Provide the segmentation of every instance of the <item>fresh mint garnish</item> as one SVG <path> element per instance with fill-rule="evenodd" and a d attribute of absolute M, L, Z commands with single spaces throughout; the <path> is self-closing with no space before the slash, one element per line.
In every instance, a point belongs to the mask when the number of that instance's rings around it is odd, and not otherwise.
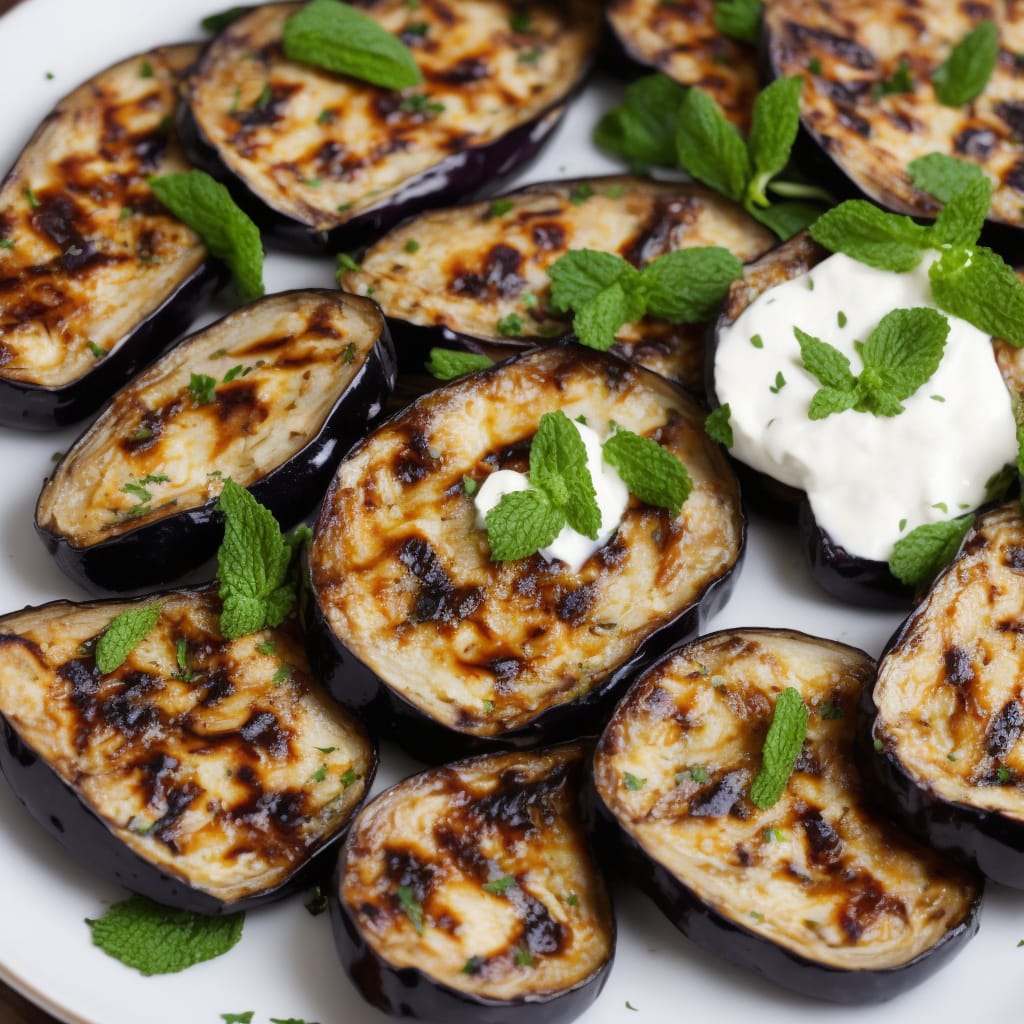
<path fill-rule="evenodd" d="M 878 269 L 899 272 L 907 272 L 917 267 L 929 245 L 928 229 L 916 223 L 908 217 L 885 212 L 868 202 L 861 200 L 848 200 L 822 214 L 809 228 L 813 239 L 830 251 L 843 253 L 860 262 Z"/>
<path fill-rule="evenodd" d="M 809 711 L 796 688 L 789 687 L 780 694 L 776 701 L 772 719 L 763 745 L 762 766 L 751 787 L 750 800 L 762 810 L 772 807 L 783 794 L 803 745 L 806 734 Z"/>
<path fill-rule="evenodd" d="M 823 386 L 812 398 L 808 414 L 810 419 L 817 420 L 849 409 L 881 416 L 898 416 L 904 409 L 902 402 L 915 393 L 935 372 L 941 360 L 949 330 L 949 324 L 945 317 L 929 308 L 891 310 L 858 348 L 863 364 L 861 375 L 854 376 L 848 358 L 834 347 L 794 326 L 804 366 Z"/>
<path fill-rule="evenodd" d="M 769 182 L 786 168 L 799 127 L 799 102 L 803 81 L 800 76 L 778 79 L 760 92 L 755 101 L 747 147 L 753 172 L 745 188 L 745 200 L 759 207 L 767 207 L 771 202 L 766 192 Z"/>
<path fill-rule="evenodd" d="M 896 542 L 888 563 L 891 574 L 908 586 L 918 589 L 928 585 L 953 558 L 973 521 L 973 514 L 967 514 L 951 520 L 920 525 Z"/>
<path fill-rule="evenodd" d="M 492 558 L 498 562 L 513 561 L 525 558 L 552 543 L 565 524 L 564 516 L 554 508 L 543 494 L 535 490 L 523 490 L 504 495 L 499 503 L 486 514 L 485 521 Z"/>
<path fill-rule="evenodd" d="M 885 96 L 910 93 L 914 92 L 914 83 L 910 71 L 910 67 L 905 60 L 901 59 L 895 71 L 888 78 L 878 81 L 873 89 L 876 100 Z"/>
<path fill-rule="evenodd" d="M 152 604 L 142 607 L 129 609 L 121 613 L 110 622 L 96 644 L 95 651 L 96 666 L 102 674 L 112 673 L 124 663 L 128 656 L 155 625 L 158 619 L 161 605 Z"/>
<path fill-rule="evenodd" d="M 201 170 L 190 171 L 149 178 L 148 182 L 156 197 L 172 214 L 199 234 L 212 256 L 223 261 L 230 270 L 239 299 L 244 303 L 263 296 L 263 250 L 259 231 L 254 223 L 235 203 L 226 187 Z"/>
<path fill-rule="evenodd" d="M 195 964 L 215 958 L 229 951 L 241 938 L 245 915 L 205 916 L 163 906 L 138 895 L 133 896 L 114 904 L 97 920 L 85 919 L 92 932 L 92 942 L 109 955 L 147 976 L 179 972 Z"/>
<path fill-rule="evenodd" d="M 686 94 L 680 108 L 676 139 L 678 164 L 696 179 L 735 202 L 741 202 L 753 177 L 753 165 L 746 145 L 736 126 L 727 120 L 714 100 L 704 91 L 698 88 L 690 88 Z"/>
<path fill-rule="evenodd" d="M 732 447 L 734 440 L 730 419 L 731 411 L 729 404 L 725 403 L 710 412 L 704 421 L 704 428 L 707 435 L 713 440 L 728 448 Z"/>
<path fill-rule="evenodd" d="M 983 20 L 953 47 L 948 58 L 937 68 L 932 77 L 936 98 L 945 106 L 958 107 L 971 102 L 983 91 L 996 65 L 999 54 L 998 29 L 992 20 Z"/>
<path fill-rule="evenodd" d="M 216 379 L 209 375 L 193 373 L 190 376 L 188 390 L 192 399 L 197 406 L 209 404 L 215 400 Z"/>
<path fill-rule="evenodd" d="M 615 432 L 604 442 L 602 449 L 604 460 L 615 469 L 631 493 L 646 504 L 667 509 L 673 517 L 678 515 L 682 505 L 692 490 L 692 481 L 684 464 L 673 454 L 656 442 L 617 426 Z"/>
<path fill-rule="evenodd" d="M 530 482 L 533 488 L 542 493 L 570 526 L 579 533 L 591 539 L 597 539 L 601 524 L 601 514 L 597 503 L 594 485 L 587 463 L 587 453 L 582 437 L 573 422 L 561 411 L 545 413 L 541 418 L 530 449 Z"/>
<path fill-rule="evenodd" d="M 242 1013 L 226 1013 L 220 1015 L 225 1024 L 251 1024 L 255 1011 L 246 1011 Z"/>
<path fill-rule="evenodd" d="M 437 379 L 445 381 L 452 380 L 473 372 L 493 366 L 494 361 L 485 355 L 443 348 L 432 348 L 429 353 L 429 357 L 425 365 L 428 372 Z"/>
<path fill-rule="evenodd" d="M 482 888 L 493 895 L 502 895 L 508 890 L 517 886 L 517 879 L 513 876 L 503 876 L 488 882 L 482 884 Z"/>
<path fill-rule="evenodd" d="M 423 936 L 425 927 L 425 917 L 423 909 L 411 888 L 406 886 L 399 886 L 396 891 L 396 897 L 399 905 L 412 924 L 418 936 Z"/>
<path fill-rule="evenodd" d="M 646 783 L 647 779 L 639 777 L 632 773 L 628 772 L 624 772 L 623 776 L 623 780 L 626 788 L 631 791 L 639 791 Z"/>
<path fill-rule="evenodd" d="M 627 86 L 623 103 L 607 112 L 598 123 L 594 131 L 594 140 L 597 145 L 626 159 L 637 169 L 644 169 L 650 166 L 672 166 L 676 159 L 675 136 L 679 110 L 688 89 L 665 75 L 657 74 L 641 78 Z"/>
<path fill-rule="evenodd" d="M 212 33 L 218 33 L 242 16 L 252 10 L 252 6 L 235 6 L 218 13 L 204 17 L 199 24 L 204 31 Z"/>
<path fill-rule="evenodd" d="M 284 54 L 290 59 L 319 67 L 337 74 L 344 74 L 381 87 L 398 90 L 420 85 L 423 77 L 409 48 L 372 18 L 348 4 L 335 0 L 313 0 L 286 20 L 283 33 Z"/>
<path fill-rule="evenodd" d="M 625 324 L 638 321 L 648 314 L 681 323 L 703 322 L 713 317 L 732 282 L 742 276 L 742 264 L 735 256 L 719 246 L 676 250 L 657 258 L 640 270 L 615 254 L 591 250 L 572 250 L 555 261 L 548 270 L 552 283 L 550 305 L 555 312 L 574 311 L 573 328 L 579 342 L 604 352 L 614 344 L 617 331 Z"/>
<path fill-rule="evenodd" d="M 226 638 L 236 638 L 265 628 L 279 626 L 294 606 L 296 596 L 295 580 L 290 577 L 289 570 L 294 548 L 283 535 L 273 515 L 244 488 L 227 478 L 215 507 L 225 518 L 224 538 L 217 555 L 217 577 L 222 605 L 219 629 Z"/>
<path fill-rule="evenodd" d="M 914 160 L 907 166 L 913 185 L 917 188 L 927 192 L 941 201 L 946 202 L 961 188 L 974 181 L 985 178 L 985 174 L 979 166 L 938 152 L 933 152 Z"/>
<path fill-rule="evenodd" d="M 714 9 L 713 20 L 715 28 L 723 35 L 738 41 L 752 45 L 756 45 L 759 39 L 761 19 L 763 5 L 761 0 L 714 0 Z"/>

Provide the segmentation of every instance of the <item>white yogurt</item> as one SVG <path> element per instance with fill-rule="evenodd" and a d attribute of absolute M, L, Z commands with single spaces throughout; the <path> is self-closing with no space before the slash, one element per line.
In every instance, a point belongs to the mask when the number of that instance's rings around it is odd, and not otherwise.
<path fill-rule="evenodd" d="M 549 546 L 540 549 L 540 554 L 549 562 L 556 559 L 565 562 L 572 571 L 578 571 L 591 555 L 601 548 L 617 530 L 629 500 L 628 489 L 612 466 L 604 462 L 601 449 L 602 440 L 594 430 L 584 424 L 574 420 L 573 424 L 579 433 L 586 450 L 588 468 L 595 488 L 597 503 L 601 515 L 600 528 L 596 539 L 591 539 L 565 525 Z M 496 505 L 506 493 L 530 489 L 528 477 L 516 471 L 500 470 L 490 473 L 474 497 L 477 514 L 477 526 L 486 528 L 485 515 Z"/>
<path fill-rule="evenodd" d="M 984 502 L 988 480 L 1016 456 L 1016 434 L 1009 393 L 996 365 L 989 337 L 965 321 L 946 314 L 951 328 L 937 373 L 904 403 L 905 412 L 892 418 L 850 410 L 811 422 L 807 408 L 821 383 L 803 368 L 794 326 L 834 346 L 848 357 L 855 375 L 864 367 L 853 342 L 864 341 L 885 315 L 896 308 L 934 307 L 927 271 L 937 252 L 909 274 L 876 270 L 841 254 L 832 255 L 807 274 L 764 292 L 721 335 L 715 357 L 715 386 L 719 401 L 730 405 L 734 444 L 731 452 L 747 465 L 807 493 L 818 524 L 849 553 L 867 559 L 888 560 L 898 539 L 921 524 L 949 519 Z"/>

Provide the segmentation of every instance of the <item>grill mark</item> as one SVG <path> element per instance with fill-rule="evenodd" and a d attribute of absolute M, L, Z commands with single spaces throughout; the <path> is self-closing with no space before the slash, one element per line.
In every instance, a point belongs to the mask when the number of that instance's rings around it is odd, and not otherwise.
<path fill-rule="evenodd" d="M 168 789 L 166 793 L 167 812 L 153 825 L 152 834 L 166 845 L 175 853 L 180 852 L 177 840 L 180 834 L 180 818 L 191 805 L 200 792 L 199 785 L 189 780 L 185 785 Z"/>
<path fill-rule="evenodd" d="M 996 143 L 996 137 L 994 132 L 987 128 L 967 127 L 960 132 L 954 139 L 954 150 L 959 153 L 983 160 L 987 159 Z"/>
<path fill-rule="evenodd" d="M 1004 174 L 1003 179 L 1004 184 L 1018 191 L 1024 192 L 1024 160 L 1019 160 Z"/>
<path fill-rule="evenodd" d="M 144 700 L 145 695 L 161 688 L 159 678 L 144 672 L 130 672 L 121 677 L 121 690 L 100 703 L 98 708 L 99 716 L 103 721 L 129 739 L 136 739 L 160 721 L 160 713 L 156 706 Z"/>
<path fill-rule="evenodd" d="M 1010 129 L 1014 140 L 1019 142 L 1024 140 L 1024 102 L 1018 101 L 1005 101 L 997 104 L 994 108 L 995 113 Z"/>
<path fill-rule="evenodd" d="M 907 922 L 908 917 L 905 905 L 899 898 L 886 893 L 878 881 L 864 872 L 858 874 L 850 881 L 851 886 L 856 885 L 857 891 L 845 901 L 839 916 L 839 922 L 849 944 L 856 944 L 867 930 L 871 928 L 883 914 L 892 914 Z"/>
<path fill-rule="evenodd" d="M 680 227 L 694 224 L 700 212 L 700 201 L 692 197 L 681 199 L 657 199 L 653 202 L 650 214 L 633 238 L 620 248 L 621 255 L 628 261 L 636 266 L 643 266 L 673 248 L 672 240 Z"/>
<path fill-rule="evenodd" d="M 397 558 L 422 584 L 409 618 L 414 623 L 432 621 L 453 626 L 475 612 L 485 598 L 481 587 L 456 588 L 433 548 L 423 538 L 409 538 L 397 550 Z"/>
<path fill-rule="evenodd" d="M 395 459 L 393 472 L 396 478 L 404 484 L 411 485 L 423 479 L 431 471 L 434 460 L 430 453 L 427 437 L 421 430 L 412 425 L 407 444 L 400 456 Z"/>
<path fill-rule="evenodd" d="M 788 20 L 783 29 L 799 48 L 806 49 L 819 48 L 833 55 L 839 60 L 855 68 L 862 70 L 869 70 L 877 67 L 875 57 L 869 49 L 852 39 L 843 37 L 823 29 Z"/>
<path fill-rule="evenodd" d="M 845 844 L 833 827 L 824 820 L 817 809 L 807 807 L 799 812 L 799 821 L 808 842 L 811 859 L 822 867 L 834 867 L 840 862 L 845 851 Z"/>
<path fill-rule="evenodd" d="M 270 711 L 254 711 L 238 732 L 245 742 L 264 749 L 274 758 L 283 759 L 289 756 L 290 750 L 289 736 L 281 727 L 276 716 Z"/>
<path fill-rule="evenodd" d="M 66 195 L 44 196 L 40 199 L 41 205 L 32 218 L 33 225 L 61 249 L 60 264 L 65 272 L 72 273 L 89 264 L 96 255 L 94 244 L 84 237 L 79 227 L 81 215 L 73 201 Z"/>
<path fill-rule="evenodd" d="M 944 681 L 952 686 L 959 687 L 972 682 L 975 677 L 970 654 L 964 647 L 952 646 L 947 649 L 944 656 L 945 674 Z"/>
<path fill-rule="evenodd" d="M 515 657 L 508 657 L 491 660 L 488 666 L 495 677 L 495 692 L 500 695 L 506 695 L 513 690 L 515 684 L 525 667 L 523 659 Z"/>
<path fill-rule="evenodd" d="M 531 232 L 531 238 L 538 249 L 545 251 L 562 251 L 566 246 L 566 233 L 563 226 L 553 221 L 547 221 L 533 225 Z"/>
<path fill-rule="evenodd" d="M 1017 743 L 1024 728 L 1024 711 L 1017 699 L 1011 699 L 1004 706 L 999 713 L 990 719 L 985 735 L 985 744 L 987 753 L 994 758 L 1002 759 L 1006 757 Z"/>
<path fill-rule="evenodd" d="M 588 584 L 570 591 L 558 600 L 556 607 L 556 613 L 559 620 L 578 627 L 586 618 L 589 612 L 595 596 L 595 589 L 592 584 Z"/>
<path fill-rule="evenodd" d="M 479 57 L 466 57 L 449 68 L 439 71 L 428 71 L 425 77 L 429 80 L 441 84 L 456 85 L 464 85 L 490 77 L 491 71 L 486 59 Z"/>
<path fill-rule="evenodd" d="M 1004 552 L 1003 561 L 1004 566 L 1015 571 L 1024 571 L 1024 547 L 1013 545 L 1007 545 Z"/>
<path fill-rule="evenodd" d="M 738 769 L 728 773 L 712 785 L 701 790 L 689 801 L 689 814 L 698 817 L 720 817 L 732 812 L 741 799 L 749 777 L 749 772 L 744 769 Z"/>
<path fill-rule="evenodd" d="M 485 261 L 485 274 L 487 286 L 503 298 L 513 298 L 521 292 L 525 284 L 525 280 L 519 273 L 523 257 L 521 253 L 513 247 L 503 244 L 493 246 Z"/>

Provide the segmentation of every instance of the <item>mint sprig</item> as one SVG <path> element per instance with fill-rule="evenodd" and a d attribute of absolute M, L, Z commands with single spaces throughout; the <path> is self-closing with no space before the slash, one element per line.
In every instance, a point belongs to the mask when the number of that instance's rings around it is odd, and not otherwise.
<path fill-rule="evenodd" d="M 992 20 L 984 20 L 977 25 L 953 47 L 948 57 L 933 73 L 932 80 L 936 97 L 944 106 L 958 107 L 971 102 L 984 90 L 995 68 L 999 54 L 998 29 Z"/>
<path fill-rule="evenodd" d="M 148 976 L 180 972 L 193 965 L 223 955 L 239 942 L 243 931 L 244 914 L 220 916 L 205 916 L 160 905 L 137 894 L 114 904 L 97 920 L 85 919 L 91 930 L 93 943 L 109 955 Z"/>
<path fill-rule="evenodd" d="M 800 694 L 795 688 L 789 687 L 780 694 L 776 701 L 772 719 L 763 745 L 762 766 L 751 787 L 750 800 L 760 809 L 769 809 L 780 799 L 792 774 L 796 760 L 801 751 L 806 734 L 809 711 Z"/>
<path fill-rule="evenodd" d="M 437 379 L 444 381 L 456 379 L 470 373 L 492 366 L 495 361 L 485 355 L 458 350 L 435 347 L 431 349 L 425 367 L 429 373 Z"/>
<path fill-rule="evenodd" d="M 526 490 L 506 494 L 486 515 L 485 520 L 492 557 L 497 562 L 514 561 L 528 557 L 553 542 L 565 523 L 565 518 L 540 491 Z"/>
<path fill-rule="evenodd" d="M 919 526 L 897 541 L 888 563 L 891 574 L 908 586 L 919 589 L 930 584 L 955 555 L 974 519 L 973 514 L 968 514 L 947 521 L 925 524 Z"/>
<path fill-rule="evenodd" d="M 98 640 L 95 649 L 95 658 L 96 666 L 102 674 L 112 673 L 124 663 L 128 656 L 153 628 L 158 620 L 161 606 L 157 603 L 142 607 L 127 609 L 112 620 Z"/>
<path fill-rule="evenodd" d="M 288 573 L 295 547 L 283 536 L 274 516 L 244 488 L 227 478 L 215 507 L 225 518 L 224 538 L 217 555 L 217 577 L 222 605 L 220 628 L 225 637 L 231 639 L 281 624 L 294 606 L 296 595 L 295 581 Z"/>
<path fill-rule="evenodd" d="M 334 73 L 347 75 L 384 88 L 399 90 L 419 85 L 424 81 L 410 49 L 372 18 L 348 4 L 335 0 L 312 0 L 285 22 L 283 37 L 284 52 L 289 59 L 323 68 Z"/>
<path fill-rule="evenodd" d="M 603 443 L 602 451 L 605 461 L 615 469 L 631 493 L 644 503 L 657 507 L 666 508 L 673 517 L 678 515 L 682 505 L 691 492 L 693 484 L 686 468 L 678 458 L 652 439 L 643 437 L 616 425 L 614 433 Z"/>
<path fill-rule="evenodd" d="M 263 250 L 259 230 L 253 222 L 235 203 L 226 187 L 201 170 L 190 171 L 149 178 L 148 182 L 155 196 L 172 214 L 199 234 L 212 256 L 223 261 L 231 272 L 237 294 L 242 302 L 249 302 L 264 295 L 263 272 Z"/>
<path fill-rule="evenodd" d="M 907 167 L 914 186 L 930 194 L 941 201 L 946 202 L 959 190 L 970 183 L 985 178 L 985 173 L 978 165 L 961 160 L 936 151 L 913 160 Z"/>
<path fill-rule="evenodd" d="M 571 420 L 562 412 L 556 411 L 542 415 L 530 452 L 530 482 L 564 518 L 571 528 L 591 539 L 597 539 L 601 524 L 601 515 L 592 478 L 587 463 L 587 452 L 579 432 Z"/>
<path fill-rule="evenodd" d="M 759 39 L 763 4 L 760 0 L 714 0 L 713 24 L 722 35 L 750 45 L 756 45 Z"/>
<path fill-rule="evenodd" d="M 720 246 L 675 250 L 657 258 L 639 271 L 619 255 L 591 250 L 572 250 L 555 261 L 548 270 L 552 282 L 550 305 L 555 312 L 574 311 L 573 329 L 581 344 L 603 351 L 613 346 L 620 327 L 651 315 L 682 323 L 698 323 L 711 319 L 718 310 L 732 282 L 742 276 L 742 262 Z"/>
<path fill-rule="evenodd" d="M 804 367 L 824 385 L 812 398 L 808 413 L 809 419 L 818 420 L 849 409 L 890 417 L 904 412 L 903 402 L 912 395 L 935 373 L 941 360 L 950 328 L 945 317 L 931 308 L 896 309 L 887 314 L 858 349 L 864 366 L 861 375 L 854 376 L 848 357 L 830 345 L 794 326 Z"/>

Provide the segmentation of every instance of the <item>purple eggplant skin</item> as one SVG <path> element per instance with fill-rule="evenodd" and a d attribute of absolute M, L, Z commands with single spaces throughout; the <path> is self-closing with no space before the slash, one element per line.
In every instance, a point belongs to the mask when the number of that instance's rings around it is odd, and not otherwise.
<path fill-rule="evenodd" d="M 48 764 L 24 742 L 0 714 L 0 770 L 19 801 L 50 836 L 70 850 L 75 860 L 96 874 L 160 903 L 209 916 L 230 914 L 254 909 L 328 880 L 333 869 L 339 845 L 344 839 L 348 826 L 318 851 L 293 875 L 278 886 L 255 896 L 227 903 L 188 885 L 183 879 L 164 873 L 112 836 L 105 824 L 81 801 Z"/>
<path fill-rule="evenodd" d="M 80 421 L 98 410 L 114 392 L 157 358 L 168 345 L 190 326 L 197 314 L 227 282 L 228 276 L 222 265 L 208 260 L 198 268 L 109 354 L 97 362 L 95 369 L 79 379 L 59 387 L 47 387 L 0 378 L 0 426 L 37 431 L 55 430 Z"/>
<path fill-rule="evenodd" d="M 94 595 L 139 593 L 168 584 L 202 565 L 214 555 L 222 537 L 221 518 L 215 510 L 216 498 L 206 503 L 145 524 L 132 531 L 86 547 L 76 547 L 69 539 L 51 532 L 40 524 L 37 506 L 36 532 L 63 572 Z M 397 378 L 394 348 L 386 323 L 379 338 L 349 386 L 339 398 L 316 435 L 284 463 L 247 488 L 272 513 L 284 529 L 303 521 L 318 505 L 341 458 L 379 416 Z"/>
<path fill-rule="evenodd" d="M 567 109 L 565 103 L 554 107 L 485 146 L 471 147 L 448 156 L 427 171 L 406 182 L 400 190 L 379 204 L 330 231 L 316 231 L 271 209 L 231 173 L 199 128 L 184 99 L 176 110 L 175 128 L 184 149 L 193 163 L 225 184 L 238 204 L 255 222 L 268 242 L 286 250 L 302 253 L 354 251 L 363 247 L 399 222 L 425 210 L 470 198 L 474 195 L 500 187 L 504 180 L 525 169 L 538 157 L 545 143 L 560 124 Z"/>
<path fill-rule="evenodd" d="M 600 685 L 573 701 L 551 707 L 521 729 L 490 737 L 457 732 L 435 721 L 392 688 L 349 651 L 334 634 L 316 597 L 307 569 L 306 576 L 310 598 L 303 607 L 303 624 L 311 666 L 333 696 L 381 733 L 393 739 L 411 755 L 428 764 L 438 764 L 456 758 L 509 749 L 525 749 L 594 734 L 601 729 L 609 713 L 638 674 L 668 650 L 701 634 L 707 622 L 727 603 L 745 555 L 745 523 L 740 557 L 729 574 L 713 582 L 689 608 L 651 635 L 639 646 L 630 659 L 616 668 Z"/>
<path fill-rule="evenodd" d="M 612 845 L 623 867 L 675 926 L 697 945 L 776 984 L 816 999 L 847 1005 L 865 1005 L 884 1002 L 921 983 L 956 957 L 978 930 L 981 890 L 968 918 L 949 930 L 938 944 L 905 964 L 891 969 L 855 971 L 839 969 L 810 960 L 781 947 L 728 919 L 701 899 L 647 853 L 637 841 L 616 825 L 613 814 L 595 792 L 597 831 L 605 841 L 594 845 Z"/>

